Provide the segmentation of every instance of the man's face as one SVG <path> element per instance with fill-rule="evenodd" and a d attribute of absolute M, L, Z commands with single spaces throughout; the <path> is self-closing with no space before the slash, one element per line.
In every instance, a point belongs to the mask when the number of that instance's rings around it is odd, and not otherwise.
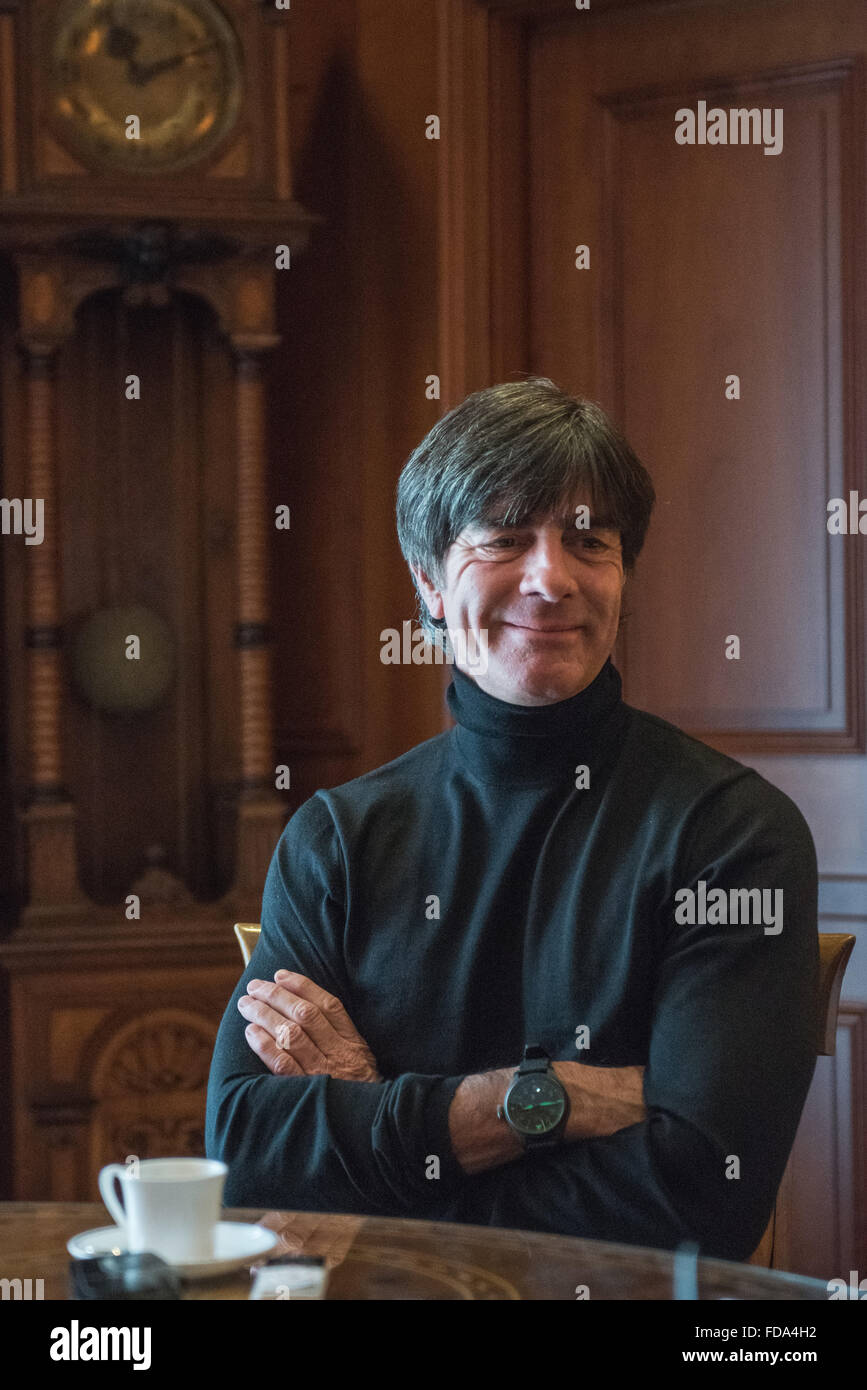
<path fill-rule="evenodd" d="M 591 514 L 589 528 L 575 526 L 580 497 L 570 511 L 515 527 L 476 524 L 466 528 L 445 554 L 443 588 L 436 588 L 421 572 L 416 574 L 433 618 L 445 617 L 449 633 L 464 632 L 470 639 L 467 648 L 454 643 L 456 662 L 484 691 L 506 702 L 521 705 L 543 705 L 568 699 L 589 685 L 602 668 L 613 647 L 617 634 L 623 585 L 625 581 L 619 532 Z M 461 652 L 477 653 L 483 642 L 478 633 L 487 630 L 487 669 L 481 669 L 465 662 Z"/>

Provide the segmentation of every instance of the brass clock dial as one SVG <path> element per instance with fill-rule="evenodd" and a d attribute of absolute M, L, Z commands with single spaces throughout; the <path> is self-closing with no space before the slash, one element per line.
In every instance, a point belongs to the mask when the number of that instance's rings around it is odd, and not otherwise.
<path fill-rule="evenodd" d="M 220 7 L 211 0 L 61 0 L 46 29 L 50 120 L 57 135 L 88 167 L 135 173 L 169 173 L 205 157 L 217 147 L 238 120 L 243 84 L 241 51 L 236 35 Z M 128 117 L 138 117 L 139 138 L 128 138 L 135 129 Z"/>

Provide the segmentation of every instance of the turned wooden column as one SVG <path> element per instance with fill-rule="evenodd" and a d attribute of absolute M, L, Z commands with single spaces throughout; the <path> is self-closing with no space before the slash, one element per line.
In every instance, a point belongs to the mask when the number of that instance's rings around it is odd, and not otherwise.
<path fill-rule="evenodd" d="M 238 492 L 237 539 L 238 602 L 235 642 L 238 658 L 240 715 L 238 829 L 235 894 L 259 901 L 272 852 L 286 817 L 286 806 L 275 790 L 268 558 L 272 520 L 267 509 L 264 393 L 262 351 L 233 339 L 236 395 Z"/>
<path fill-rule="evenodd" d="M 240 351 L 235 353 L 236 375 L 238 496 L 237 530 L 238 606 L 235 640 L 238 651 L 240 690 L 240 744 L 239 751 L 241 791 L 247 795 L 261 793 L 266 787 L 273 788 L 272 731 L 268 586 L 264 414 L 264 401 L 261 357 L 256 353 Z"/>
<path fill-rule="evenodd" d="M 26 496 L 44 504 L 44 535 L 41 544 L 27 546 L 27 667 L 29 782 L 22 816 L 26 829 L 30 898 L 24 916 L 38 916 L 51 909 L 84 904 L 77 876 L 75 807 L 63 782 L 62 732 L 63 673 L 61 667 L 62 634 L 60 597 L 59 519 L 54 450 L 56 345 L 25 341 L 27 440 Z"/>

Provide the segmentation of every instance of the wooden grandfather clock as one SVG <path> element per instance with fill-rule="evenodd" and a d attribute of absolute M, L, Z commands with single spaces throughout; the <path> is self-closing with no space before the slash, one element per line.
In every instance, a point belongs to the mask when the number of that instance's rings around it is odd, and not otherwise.
<path fill-rule="evenodd" d="M 275 283 L 306 245 L 317 220 L 292 200 L 288 114 L 292 11 L 256 0 L 0 0 L 0 258 L 3 276 L 0 315 L 0 488 L 12 521 L 0 538 L 5 610 L 7 792 L 18 810 L 17 920 L 0 951 L 9 1008 L 4 1131 L 12 1130 L 4 1195 L 39 1198 L 92 1197 L 98 1167 L 131 1154 L 201 1153 L 205 1087 L 216 1026 L 240 969 L 232 921 L 257 919 L 268 861 L 291 808 L 275 777 L 269 649 L 269 563 L 280 540 L 267 464 L 265 360 L 276 344 Z M 289 488 L 283 461 L 276 486 Z"/>

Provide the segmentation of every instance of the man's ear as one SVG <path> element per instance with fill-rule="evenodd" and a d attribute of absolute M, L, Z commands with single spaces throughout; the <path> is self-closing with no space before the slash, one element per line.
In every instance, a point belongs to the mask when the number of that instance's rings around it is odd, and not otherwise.
<path fill-rule="evenodd" d="M 420 566 L 411 566 L 412 573 L 415 577 L 431 616 L 434 620 L 444 618 L 444 608 L 440 591 Z"/>

